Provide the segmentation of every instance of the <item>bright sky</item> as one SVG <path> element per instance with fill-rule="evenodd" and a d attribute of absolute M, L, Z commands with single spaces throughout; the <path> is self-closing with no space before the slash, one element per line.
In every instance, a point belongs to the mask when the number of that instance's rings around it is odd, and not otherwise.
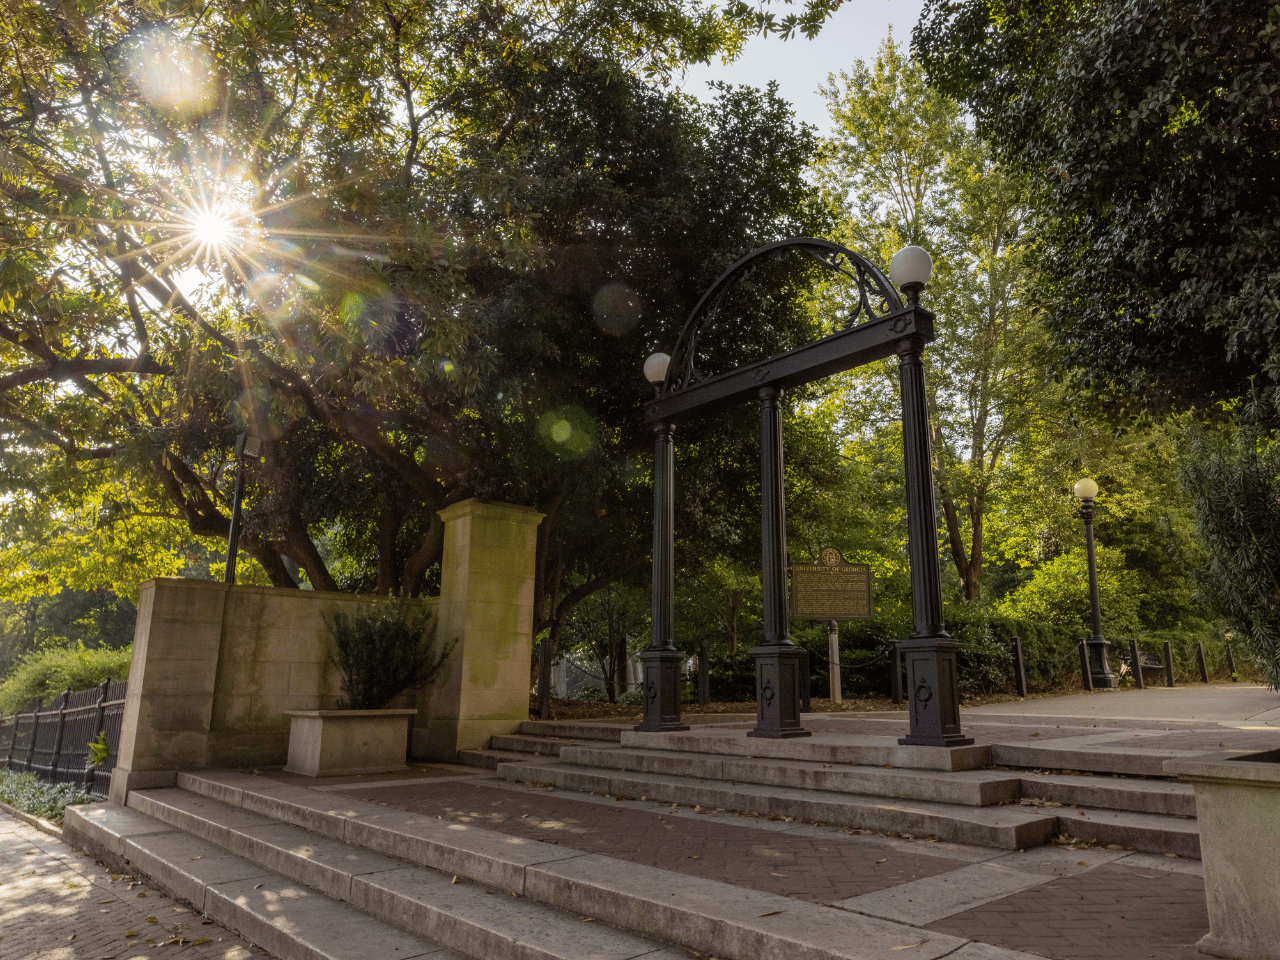
<path fill-rule="evenodd" d="M 688 70 L 681 88 L 695 96 L 706 97 L 708 79 L 763 88 L 771 79 L 779 82 L 781 95 L 794 105 L 798 119 L 813 124 L 822 133 L 829 132 L 825 103 L 817 91 L 831 73 L 849 69 L 854 60 L 872 61 L 891 28 L 898 43 L 909 44 L 911 32 L 923 7 L 923 0 L 845 0 L 844 4 L 812 42 L 799 35 L 785 41 L 775 37 L 751 39 L 738 61 L 728 65 L 697 66 Z M 790 11 L 799 11 L 800 3 L 793 5 L 775 4 L 772 8 L 780 18 Z"/>

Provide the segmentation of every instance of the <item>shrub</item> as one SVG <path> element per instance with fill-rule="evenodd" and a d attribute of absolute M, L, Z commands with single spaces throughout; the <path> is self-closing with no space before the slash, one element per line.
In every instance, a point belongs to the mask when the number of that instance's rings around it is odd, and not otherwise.
<path fill-rule="evenodd" d="M 1042 623 L 1058 624 L 1091 634 L 1091 607 L 1086 551 L 1074 549 L 1038 567 L 1031 579 L 1007 596 L 999 605 L 998 612 L 1002 615 Z M 1099 546 L 1097 550 L 1097 571 L 1104 635 L 1133 633 L 1139 628 L 1138 610 L 1142 599 L 1137 574 L 1125 568 L 1124 554 L 1119 550 Z"/>
<path fill-rule="evenodd" d="M 1280 689 L 1280 509 L 1280 448 L 1271 436 L 1250 421 L 1257 412 L 1249 402 L 1232 436 L 1205 434 L 1192 438 L 1191 455 L 1183 462 L 1182 481 L 1191 498 L 1197 534 L 1205 544 L 1208 562 L 1192 576 L 1200 595 L 1228 621 L 1246 641 L 1272 689 Z"/>
<path fill-rule="evenodd" d="M 82 644 L 47 647 L 24 655 L 0 687 L 0 713 L 11 714 L 24 711 L 34 698 L 41 697 L 47 703 L 67 689 L 80 690 L 96 686 L 107 680 L 127 679 L 133 648 L 87 648 Z"/>
<path fill-rule="evenodd" d="M 617 703 L 625 705 L 641 705 L 644 701 L 644 692 L 641 688 L 637 687 L 620 694 L 617 698 Z"/>
<path fill-rule="evenodd" d="M 51 785 L 40 780 L 32 773 L 19 773 L 7 770 L 0 770 L 0 801 L 34 816 L 49 820 L 60 820 L 66 806 L 92 802 L 92 797 L 70 784 Z"/>
<path fill-rule="evenodd" d="M 603 689 L 592 686 L 585 686 L 575 691 L 567 698 L 572 701 L 584 702 L 601 703 L 608 702 L 608 698 L 606 693 Z"/>
<path fill-rule="evenodd" d="M 336 653 L 332 660 L 339 672 L 345 699 L 339 702 L 339 709 L 381 709 L 387 707 L 403 690 L 430 685 L 439 674 L 452 651 L 452 643 L 435 655 L 435 622 L 429 610 L 416 611 L 404 601 L 396 600 L 361 608 L 350 614 L 338 612 L 325 621 L 335 641 Z"/>

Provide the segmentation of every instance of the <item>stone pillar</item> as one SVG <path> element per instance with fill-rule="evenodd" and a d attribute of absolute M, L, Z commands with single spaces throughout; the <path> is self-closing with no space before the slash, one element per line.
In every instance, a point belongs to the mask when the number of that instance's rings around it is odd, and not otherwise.
<path fill-rule="evenodd" d="M 208 767 L 209 740 L 213 718 L 214 696 L 223 630 L 224 610 L 228 589 L 221 584 L 190 580 L 160 579 L 142 583 L 117 763 L 111 776 L 110 799 L 123 805 L 130 790 L 175 785 L 178 770 Z"/>
<path fill-rule="evenodd" d="M 456 644 L 444 674 L 432 687 L 419 693 L 411 740 L 412 758 L 453 762 L 459 750 L 486 747 L 492 735 L 513 733 L 528 716 L 537 528 L 544 515 L 529 508 L 482 502 L 471 498 L 438 512 L 445 524 L 441 593 L 435 609 L 437 642 Z"/>

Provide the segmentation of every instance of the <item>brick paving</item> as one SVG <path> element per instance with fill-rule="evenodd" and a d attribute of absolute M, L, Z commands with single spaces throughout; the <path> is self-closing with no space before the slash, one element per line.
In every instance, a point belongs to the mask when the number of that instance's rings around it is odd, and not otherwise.
<path fill-rule="evenodd" d="M 413 812 L 426 813 L 510 835 L 570 846 L 574 849 L 813 902 L 831 902 L 954 870 L 964 863 L 948 857 L 902 851 L 901 845 L 888 846 L 869 837 L 852 837 L 833 830 L 823 838 L 791 834 L 732 824 L 605 805 L 549 794 L 541 788 L 514 790 L 468 780 L 350 791 L 344 795 Z"/>
<path fill-rule="evenodd" d="M 1059 960 L 1191 960 L 1202 956 L 1194 946 L 1209 928 L 1203 883 L 1199 877 L 1170 871 L 1144 870 L 1109 864 L 1024 891 L 927 925 L 930 929 Z"/>
<path fill-rule="evenodd" d="M 218 925 L 207 922 L 188 908 L 127 877 L 117 875 L 53 837 L 0 811 L 0 926 L 0 959 L 5 960 L 250 960 L 270 955 Z"/>

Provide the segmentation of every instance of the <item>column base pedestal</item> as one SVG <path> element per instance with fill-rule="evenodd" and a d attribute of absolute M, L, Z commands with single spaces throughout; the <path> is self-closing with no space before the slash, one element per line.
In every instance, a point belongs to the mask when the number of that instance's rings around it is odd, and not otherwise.
<path fill-rule="evenodd" d="M 680 668 L 684 660 L 684 654 L 677 650 L 651 650 L 643 651 L 639 656 L 644 674 L 643 686 L 644 696 L 644 720 L 633 729 L 648 732 L 668 732 L 689 730 L 689 726 L 681 722 L 680 708 L 681 688 Z"/>
<path fill-rule="evenodd" d="M 959 699 L 956 657 L 961 645 L 944 634 L 936 637 L 914 637 L 900 644 L 907 675 L 906 697 L 910 713 L 909 736 L 899 739 L 899 744 L 946 747 L 965 746 L 975 743 L 973 738 L 964 736 L 960 724 L 958 707 Z"/>
<path fill-rule="evenodd" d="M 777 644 L 753 648 L 757 669 L 757 726 L 746 736 L 776 739 L 812 736 L 811 731 L 804 730 L 800 724 L 800 675 L 805 653 L 793 644 Z"/>

